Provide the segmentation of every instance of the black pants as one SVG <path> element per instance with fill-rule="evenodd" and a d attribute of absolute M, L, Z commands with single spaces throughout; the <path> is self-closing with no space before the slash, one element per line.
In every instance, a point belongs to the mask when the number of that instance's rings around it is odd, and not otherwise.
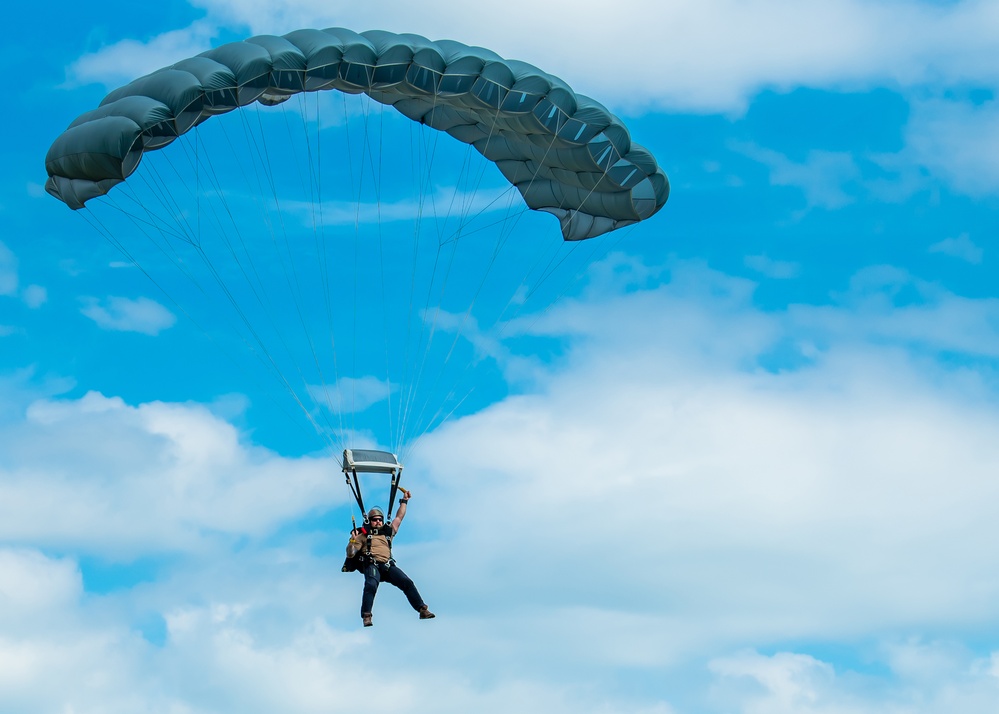
<path fill-rule="evenodd" d="M 411 606 L 418 611 L 425 605 L 413 581 L 397 566 L 393 563 L 385 563 L 381 564 L 368 564 L 359 571 L 364 575 L 364 584 L 361 608 L 361 615 L 372 612 L 373 602 L 380 582 L 387 582 L 399 588 L 406 596 Z"/>

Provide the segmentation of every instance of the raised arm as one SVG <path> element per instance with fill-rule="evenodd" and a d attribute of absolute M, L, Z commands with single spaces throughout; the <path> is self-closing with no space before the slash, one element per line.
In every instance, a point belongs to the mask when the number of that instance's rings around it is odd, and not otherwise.
<path fill-rule="evenodd" d="M 411 492 L 407 490 L 403 489 L 403 496 L 400 500 L 396 516 L 391 523 L 393 535 L 397 533 L 406 514 L 408 501 L 411 496 Z"/>

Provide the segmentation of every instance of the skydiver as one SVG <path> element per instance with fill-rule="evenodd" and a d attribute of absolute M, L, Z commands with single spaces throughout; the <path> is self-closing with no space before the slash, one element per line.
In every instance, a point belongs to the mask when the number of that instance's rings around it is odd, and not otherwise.
<path fill-rule="evenodd" d="M 418 612 L 421 620 L 435 617 L 421 597 L 413 581 L 396 565 L 391 552 L 391 544 L 405 516 L 411 492 L 405 491 L 392 524 L 384 525 L 384 513 L 378 508 L 372 508 L 368 513 L 366 526 L 352 530 L 346 550 L 347 558 L 359 557 L 360 563 L 358 569 L 364 576 L 361 610 L 363 627 L 372 626 L 372 608 L 374 599 L 381 581 L 388 582 L 403 591 L 412 607 Z"/>

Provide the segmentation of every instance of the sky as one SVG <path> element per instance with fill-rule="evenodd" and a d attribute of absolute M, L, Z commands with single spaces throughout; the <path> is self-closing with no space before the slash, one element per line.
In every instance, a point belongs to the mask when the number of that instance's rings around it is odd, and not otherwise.
<path fill-rule="evenodd" d="M 514 0 L 503 4 L 183 1 L 89 5 L 58 1 L 8 10 L 8 78 L 0 242 L 0 713 L 178 714 L 355 712 L 374 705 L 404 712 L 496 711 L 664 714 L 993 714 L 999 704 L 999 522 L 993 515 L 999 492 L 999 289 L 995 221 L 999 193 L 999 8 L 986 1 L 620 0 L 611 4 Z M 438 617 L 422 622 L 390 585 L 379 591 L 372 629 L 359 625 L 360 578 L 339 572 L 354 505 L 334 457 L 342 445 L 396 446 L 371 413 L 406 391 L 364 329 L 348 332 L 335 379 L 301 378 L 314 402 L 300 407 L 267 366 L 269 353 L 253 346 L 223 299 L 208 300 L 161 267 L 148 243 L 129 243 L 146 277 L 88 221 L 45 193 L 44 156 L 55 137 L 117 85 L 211 47 L 257 34 L 330 26 L 410 32 L 479 45 L 541 67 L 614 110 L 671 177 L 671 199 L 653 219 L 578 246 L 540 307 L 522 301 L 521 251 L 559 245 L 554 219 L 511 209 L 506 215 L 513 257 L 493 270 L 506 287 L 476 303 L 469 320 L 445 300 L 439 331 L 454 338 L 459 374 L 478 386 L 450 417 L 399 441 L 412 500 L 394 552 Z M 343 140 L 350 126 L 384 126 L 384 228 L 395 236 L 414 206 L 401 120 L 361 102 L 318 120 L 292 107 L 315 134 Z M 475 182 L 481 208 L 502 189 L 500 175 L 481 164 L 455 174 L 466 154 L 442 142 L 442 158 L 418 196 L 460 196 Z M 383 319 L 364 289 L 385 285 L 346 269 L 328 292 L 348 302 L 364 327 Z M 369 200 L 325 204 L 329 220 L 369 239 L 377 229 Z M 334 410 L 320 403 L 350 390 L 354 403 Z M 473 295 L 478 283 L 461 267 L 454 282 Z M 402 378 L 419 360 L 400 360 Z"/>

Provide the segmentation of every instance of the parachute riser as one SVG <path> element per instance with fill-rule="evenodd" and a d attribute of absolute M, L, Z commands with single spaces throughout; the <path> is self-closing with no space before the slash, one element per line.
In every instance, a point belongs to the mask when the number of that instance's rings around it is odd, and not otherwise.
<path fill-rule="evenodd" d="M 364 522 L 367 523 L 367 513 L 364 505 L 357 473 L 356 469 L 344 469 L 344 473 L 346 478 L 346 482 L 352 493 L 358 505 Z"/>
<path fill-rule="evenodd" d="M 346 478 L 346 482 L 352 493 L 360 509 L 364 523 L 368 523 L 368 518 L 367 511 L 364 504 L 357 471 L 356 469 L 344 470 Z M 389 502 L 386 518 L 387 521 L 391 521 L 394 508 L 394 504 L 399 490 L 399 483 L 401 476 L 401 468 L 392 472 L 391 479 Z"/>
<path fill-rule="evenodd" d="M 365 473 L 381 474 L 390 476 L 390 490 L 388 507 L 385 518 L 387 523 L 391 521 L 399 488 L 399 483 L 403 467 L 393 453 L 368 450 L 358 450 L 344 449 L 343 470 L 347 484 L 361 511 L 364 524 L 368 524 L 368 515 L 363 499 L 363 495 L 358 473 Z M 361 457 L 355 461 L 355 456 Z"/>

